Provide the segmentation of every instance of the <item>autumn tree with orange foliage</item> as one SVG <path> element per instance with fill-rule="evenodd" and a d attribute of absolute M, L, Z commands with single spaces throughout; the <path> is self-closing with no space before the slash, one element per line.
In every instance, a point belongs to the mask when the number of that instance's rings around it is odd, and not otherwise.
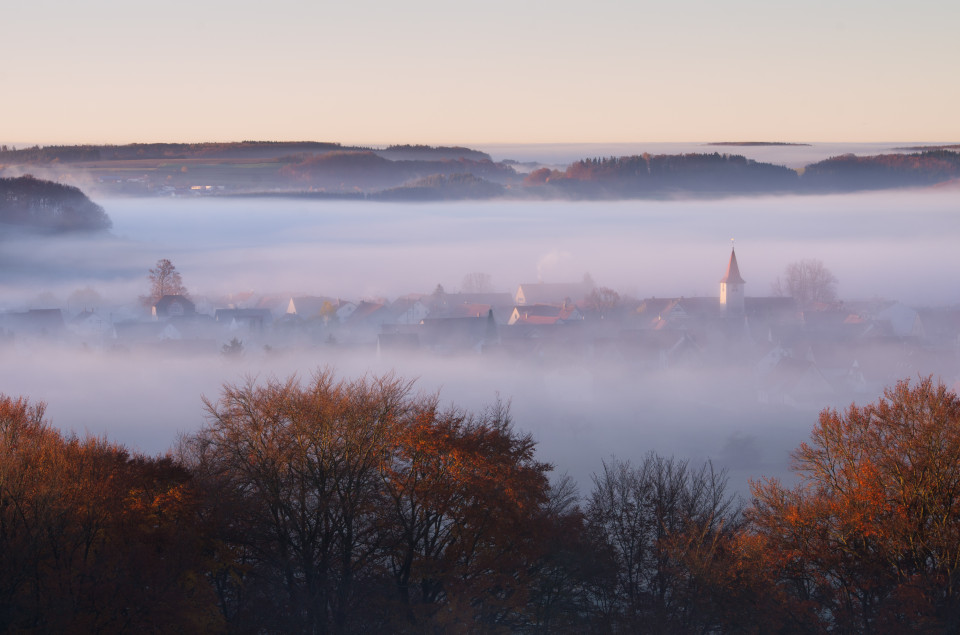
<path fill-rule="evenodd" d="M 790 490 L 773 478 L 752 484 L 755 503 L 749 514 L 754 532 L 762 541 L 769 572 L 784 593 L 798 622 L 819 628 L 847 632 L 898 632 L 914 629 L 956 633 L 960 625 L 960 398 L 928 377 L 912 385 L 905 380 L 885 392 L 880 400 L 864 407 L 851 406 L 844 412 L 823 410 L 809 444 L 803 443 L 792 457 L 802 482 Z"/>
<path fill-rule="evenodd" d="M 546 464 L 535 461 L 533 438 L 513 432 L 508 409 L 500 403 L 476 415 L 453 409 L 440 411 L 435 397 L 416 404 L 414 411 L 398 430 L 394 454 L 384 468 L 384 485 L 390 508 L 384 519 L 390 527 L 385 545 L 402 610 L 412 624 L 429 623 L 435 628 L 465 630 L 478 621 L 490 624 L 515 625 L 523 620 L 518 611 L 526 602 L 527 573 L 539 551 L 537 530 L 539 512 L 547 501 Z"/>
<path fill-rule="evenodd" d="M 222 621 L 200 569 L 204 543 L 195 528 L 196 510 L 188 473 L 168 460 L 129 455 L 125 449 L 98 438 L 64 437 L 44 420 L 44 404 L 0 396 L 0 631 L 72 632 L 217 631 Z"/>
<path fill-rule="evenodd" d="M 361 379 L 354 382 L 336 381 L 331 371 L 318 372 L 307 386 L 301 386 L 296 376 L 259 385 L 252 380 L 239 385 L 225 385 L 218 401 L 205 400 L 209 422 L 197 435 L 184 443 L 181 455 L 207 489 L 217 494 L 208 498 L 222 524 L 218 532 L 224 542 L 220 557 L 235 559 L 220 563 L 231 574 L 221 581 L 220 602 L 232 628 L 249 627 L 288 632 L 346 632 L 361 629 L 365 603 L 382 594 L 379 570 L 379 519 L 384 501 L 380 487 L 380 475 L 391 449 L 392 432 L 407 408 L 408 383 L 395 378 Z"/>
<path fill-rule="evenodd" d="M 211 516 L 221 519 L 220 573 L 215 578 L 224 615 L 231 627 L 304 632 L 468 630 L 477 624 L 512 626 L 522 622 L 527 603 L 525 571 L 538 555 L 536 531 L 547 497 L 546 465 L 534 460 L 532 438 L 514 432 L 506 408 L 499 406 L 476 415 L 438 407 L 437 398 L 412 395 L 412 383 L 390 375 L 345 381 L 326 368 L 302 385 L 298 378 L 225 386 L 218 401 L 206 401 L 208 425 L 184 443 L 180 452 L 216 507 Z"/>

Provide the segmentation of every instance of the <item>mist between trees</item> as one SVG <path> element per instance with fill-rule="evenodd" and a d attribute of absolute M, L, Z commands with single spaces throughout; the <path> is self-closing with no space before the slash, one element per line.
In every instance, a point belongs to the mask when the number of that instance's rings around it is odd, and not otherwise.
<path fill-rule="evenodd" d="M 791 489 L 774 479 L 754 480 L 749 504 L 729 496 L 724 471 L 651 453 L 634 462 L 614 457 L 597 465 L 589 492 L 579 493 L 572 481 L 538 458 L 536 442 L 514 422 L 508 405 L 497 401 L 473 411 L 442 405 L 438 395 L 417 392 L 414 382 L 391 373 L 345 378 L 324 367 L 309 378 L 250 380 L 223 385 L 218 396 L 204 399 L 205 423 L 161 457 L 140 456 L 104 438 L 64 435 L 48 424 L 43 403 L 0 397 L 0 628 L 7 631 L 78 632 L 515 632 L 901 632 L 907 629 L 954 631 L 960 626 L 957 588 L 960 551 L 960 398 L 930 378 L 898 383 L 872 404 L 822 412 L 809 440 L 793 453 L 799 482 Z"/>

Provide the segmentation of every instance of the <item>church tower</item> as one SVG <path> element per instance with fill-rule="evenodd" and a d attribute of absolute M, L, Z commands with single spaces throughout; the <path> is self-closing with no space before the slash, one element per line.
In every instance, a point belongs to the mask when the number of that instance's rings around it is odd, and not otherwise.
<path fill-rule="evenodd" d="M 720 303 L 723 311 L 727 314 L 735 313 L 744 314 L 744 287 L 745 283 L 740 274 L 734 248 L 732 247 L 731 254 L 727 269 L 726 274 L 720 281 Z"/>

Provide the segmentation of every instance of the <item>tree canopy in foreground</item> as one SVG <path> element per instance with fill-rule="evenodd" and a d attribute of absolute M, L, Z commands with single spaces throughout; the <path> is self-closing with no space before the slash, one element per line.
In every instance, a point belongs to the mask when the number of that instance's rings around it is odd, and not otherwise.
<path fill-rule="evenodd" d="M 496 403 L 477 413 L 440 405 L 437 395 L 414 393 L 412 382 L 390 375 L 343 379 L 323 368 L 309 378 L 228 383 L 217 398 L 204 400 L 207 422 L 166 457 L 146 458 L 100 438 L 65 436 L 45 421 L 43 404 L 0 396 L 0 630 L 20 632 L 148 632 L 332 633 L 377 632 L 671 633 L 958 632 L 960 544 L 960 398 L 930 378 L 899 383 L 871 405 L 823 411 L 810 439 L 793 454 L 801 482 L 791 489 L 772 479 L 754 482 L 752 505 L 728 497 L 724 472 L 649 453 L 638 462 L 614 458 L 602 463 L 589 495 L 581 499 L 568 478 L 546 479 L 551 466 L 536 460 L 534 439 L 514 428 L 507 406 Z"/>
<path fill-rule="evenodd" d="M 928 377 L 912 385 L 906 380 L 887 390 L 879 401 L 863 407 L 852 405 L 844 412 L 823 410 L 809 442 L 802 444 L 792 457 L 802 483 L 789 489 L 773 479 L 754 483 L 755 506 L 749 511 L 754 530 L 764 543 L 773 575 L 791 601 L 815 623 L 844 632 L 899 632 L 912 628 L 957 632 L 960 622 L 960 398 Z"/>

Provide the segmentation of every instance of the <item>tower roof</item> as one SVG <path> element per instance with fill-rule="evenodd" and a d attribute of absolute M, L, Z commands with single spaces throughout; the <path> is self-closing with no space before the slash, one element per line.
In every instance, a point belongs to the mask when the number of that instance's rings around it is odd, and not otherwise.
<path fill-rule="evenodd" d="M 745 284 L 745 280 L 743 280 L 740 274 L 735 253 L 735 249 L 732 248 L 727 270 L 725 276 L 720 281 L 721 283 L 732 284 Z"/>

